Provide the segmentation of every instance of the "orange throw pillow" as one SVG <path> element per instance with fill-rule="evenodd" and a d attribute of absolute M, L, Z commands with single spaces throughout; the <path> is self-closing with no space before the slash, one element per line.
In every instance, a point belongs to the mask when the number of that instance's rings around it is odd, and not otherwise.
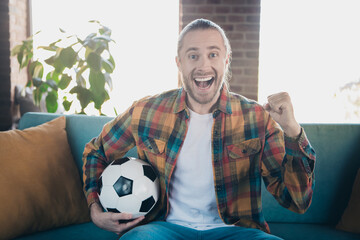
<path fill-rule="evenodd" d="M 0 178 L 1 186 L 0 197 L 1 201 L 0 208 L 0 239 L 8 239 L 27 234 L 76 223 L 82 223 L 90 220 L 88 207 L 83 192 L 80 177 L 69 146 L 65 129 L 66 119 L 62 116 L 44 124 L 23 130 L 12 130 L 4 132 L 0 132 Z"/>

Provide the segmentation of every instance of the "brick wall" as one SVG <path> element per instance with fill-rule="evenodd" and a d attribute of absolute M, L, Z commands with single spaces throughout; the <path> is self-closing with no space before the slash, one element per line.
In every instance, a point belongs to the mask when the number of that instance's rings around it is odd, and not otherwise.
<path fill-rule="evenodd" d="M 11 96 L 10 90 L 11 86 L 10 79 L 10 46 L 9 37 L 10 33 L 9 28 L 9 11 L 8 0 L 0 1 L 0 30 L 1 28 L 0 37 L 0 131 L 6 130 L 10 128 L 12 124 L 11 111 Z"/>
<path fill-rule="evenodd" d="M 28 8 L 29 0 L 9 0 L 10 4 L 10 47 L 11 49 L 15 46 L 19 44 L 29 36 L 30 36 L 30 30 L 28 14 Z M 23 86 L 26 84 L 28 76 L 27 71 L 23 69 L 23 70 L 19 71 L 19 65 L 15 57 L 10 57 L 11 69 L 11 79 L 12 87 L 19 85 Z"/>
<path fill-rule="evenodd" d="M 13 123 L 13 119 L 19 118 L 19 113 L 18 106 L 14 102 L 14 91 L 15 85 L 25 86 L 27 79 L 27 74 L 25 70 L 19 71 L 19 66 L 15 57 L 11 57 L 10 54 L 11 49 L 29 36 L 29 28 L 27 16 L 28 8 L 28 0 L 2 0 L 0 3 L 0 78 L 0 131 L 11 129 Z"/>
<path fill-rule="evenodd" d="M 258 68 L 260 16 L 260 0 L 180 0 L 180 29 L 193 20 L 200 18 L 205 18 L 213 21 L 220 25 L 225 31 L 230 41 L 233 53 L 231 66 L 232 74 L 232 78 L 230 82 L 230 90 L 252 99 L 257 100 L 258 96 Z"/>
<path fill-rule="evenodd" d="M 30 36 L 30 29 L 29 6 L 29 0 L 9 0 L 9 4 L 10 8 L 9 10 L 10 18 L 10 49 L 19 44 L 29 36 Z M 12 113 L 13 119 L 18 119 L 20 116 L 19 109 L 19 105 L 14 104 L 14 89 L 16 85 L 23 87 L 25 86 L 28 79 L 28 75 L 25 69 L 19 71 L 19 65 L 15 57 L 10 58 L 11 79 Z"/>

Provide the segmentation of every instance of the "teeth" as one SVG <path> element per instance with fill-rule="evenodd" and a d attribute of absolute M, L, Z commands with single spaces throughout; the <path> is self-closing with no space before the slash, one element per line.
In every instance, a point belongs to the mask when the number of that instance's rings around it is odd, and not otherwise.
<path fill-rule="evenodd" d="M 195 81 L 201 82 L 208 81 L 212 79 L 212 77 L 208 77 L 206 78 L 195 78 Z"/>

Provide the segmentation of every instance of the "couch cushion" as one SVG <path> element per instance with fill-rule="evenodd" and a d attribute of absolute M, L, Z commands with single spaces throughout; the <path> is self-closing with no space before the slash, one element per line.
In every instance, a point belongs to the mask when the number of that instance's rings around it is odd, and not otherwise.
<path fill-rule="evenodd" d="M 66 115 L 66 129 L 68 141 L 70 145 L 71 151 L 78 169 L 79 175 L 82 176 L 82 168 L 83 164 L 82 157 L 85 145 L 94 137 L 97 137 L 100 133 L 104 125 L 108 122 L 113 118 L 105 116 L 93 116 L 81 115 Z M 39 125 L 56 118 L 62 115 L 57 114 L 47 113 L 26 113 L 20 120 L 19 124 L 19 128 L 23 129 Z"/>
<path fill-rule="evenodd" d="M 263 187 L 263 210 L 265 218 L 268 222 L 316 223 L 336 225 L 341 217 L 348 202 L 351 194 L 352 188 L 357 171 L 360 166 L 359 157 L 360 155 L 358 150 L 360 143 L 360 124 L 302 124 L 310 141 L 316 152 L 315 175 L 315 187 L 311 205 L 305 214 L 300 214 L 294 213 L 280 206 L 276 200 Z"/>
<path fill-rule="evenodd" d="M 65 117 L 59 117 L 59 118 L 39 126 L 23 130 L 13 130 L 0 133 L 0 178 L 1 186 L 0 197 L 1 201 L 0 208 L 0 239 L 7 239 L 21 235 L 67 225 L 74 223 L 81 223 L 89 220 L 89 213 L 87 205 L 82 189 L 80 177 L 73 159 L 67 139 L 65 128 Z"/>
<path fill-rule="evenodd" d="M 289 223 L 269 223 L 271 233 L 282 238 L 286 240 L 320 240 L 324 239 L 345 240 L 351 240 L 360 239 L 360 234 L 354 234 L 337 230 L 333 227 L 328 225 L 313 224 Z"/>
<path fill-rule="evenodd" d="M 24 236 L 25 237 L 16 238 L 16 240 L 50 240 L 48 239 L 55 240 L 111 240 L 115 240 L 120 237 L 114 233 L 103 230 L 94 225 L 91 221 L 90 223 L 77 224 L 50 230 L 49 231 L 41 232 L 30 235 Z"/>
<path fill-rule="evenodd" d="M 354 183 L 353 185 L 351 197 L 342 217 L 339 222 L 337 226 L 337 229 L 351 232 L 358 233 L 360 234 L 360 181 L 360 169 L 359 169 Z"/>

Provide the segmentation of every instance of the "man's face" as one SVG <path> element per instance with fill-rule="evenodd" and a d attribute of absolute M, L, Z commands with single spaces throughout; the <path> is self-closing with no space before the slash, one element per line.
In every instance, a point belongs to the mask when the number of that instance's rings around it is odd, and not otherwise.
<path fill-rule="evenodd" d="M 188 32 L 183 39 L 183 44 L 177 59 L 177 64 L 181 74 L 181 78 L 184 88 L 187 93 L 188 102 L 190 103 L 190 107 L 195 104 L 199 106 L 204 105 L 213 106 L 216 102 L 220 94 L 220 89 L 223 83 L 225 70 L 228 63 L 228 57 L 222 36 L 217 30 L 211 29 L 205 30 L 196 30 Z"/>

